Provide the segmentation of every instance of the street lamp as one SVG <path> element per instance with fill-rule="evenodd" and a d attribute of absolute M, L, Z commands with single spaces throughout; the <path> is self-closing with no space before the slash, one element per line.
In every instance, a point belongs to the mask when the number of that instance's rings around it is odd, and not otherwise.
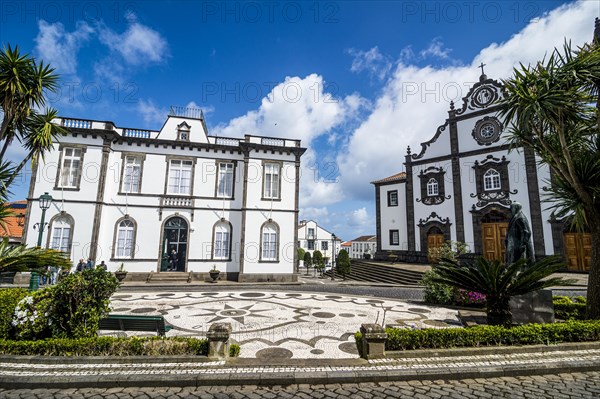
<path fill-rule="evenodd" d="M 331 278 L 332 282 L 334 280 L 335 266 L 335 259 L 336 255 L 335 246 L 336 236 L 333 232 L 332 235 L 332 263 Z"/>
<path fill-rule="evenodd" d="M 49 209 L 53 199 L 52 196 L 46 192 L 39 197 L 39 205 L 42 211 L 40 223 L 36 223 L 33 227 L 38 229 L 38 237 L 37 246 L 41 248 L 42 246 L 43 231 L 45 227 L 48 223 L 45 223 L 45 214 L 47 209 Z M 39 286 L 39 277 L 38 273 L 34 271 L 31 274 L 29 286 L 29 291 L 35 291 Z"/>

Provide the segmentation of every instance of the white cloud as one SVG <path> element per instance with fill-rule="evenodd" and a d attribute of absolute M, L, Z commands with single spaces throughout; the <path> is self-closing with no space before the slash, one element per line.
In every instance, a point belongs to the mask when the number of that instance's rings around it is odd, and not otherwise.
<path fill-rule="evenodd" d="M 485 71 L 488 77 L 497 79 L 508 78 L 512 73 L 512 68 L 521 62 L 525 64 L 536 62 L 555 47 L 561 47 L 566 37 L 575 45 L 580 45 L 592 38 L 594 25 L 593 16 L 598 14 L 598 4 L 587 0 L 562 6 L 531 22 L 521 31 L 503 43 L 494 43 L 481 50 L 467 67 L 454 65 L 439 68 L 414 66 L 401 59 L 381 94 L 375 101 L 372 112 L 352 134 L 345 151 L 339 154 L 338 161 L 341 170 L 340 183 L 344 197 L 372 200 L 373 189 L 369 182 L 402 171 L 405 153 L 409 144 L 415 152 L 420 149 L 420 143 L 430 139 L 438 126 L 444 123 L 451 99 L 459 106 L 463 103 L 459 99 L 466 94 L 469 85 L 477 81 L 480 73 L 477 67 L 481 62 L 487 64 Z"/>
<path fill-rule="evenodd" d="M 127 16 L 129 25 L 125 32 L 118 33 L 109 28 L 105 25 L 101 25 L 99 33 L 99 40 L 113 51 L 119 54 L 127 64 L 138 66 L 154 63 L 162 63 L 169 55 L 169 47 L 166 39 L 162 37 L 160 33 L 149 27 L 138 22 L 136 15 L 130 12 Z"/>
<path fill-rule="evenodd" d="M 359 73 L 366 70 L 372 78 L 374 77 L 380 80 L 384 80 L 387 75 L 390 71 L 392 67 L 392 63 L 388 56 L 383 55 L 379 50 L 377 46 L 376 46 L 367 51 L 359 50 L 352 48 L 347 50 L 347 53 L 354 57 L 352 62 L 351 69 L 352 72 Z"/>
<path fill-rule="evenodd" d="M 219 136 L 231 136 L 238 137 L 248 134 L 296 138 L 302 140 L 302 145 L 309 148 L 302 158 L 300 205 L 318 207 L 339 201 L 343 198 L 340 186 L 335 179 L 338 171 L 333 171 L 325 177 L 318 175 L 314 170 L 322 170 L 322 161 L 311 148 L 313 141 L 350 121 L 355 120 L 359 110 L 366 106 L 365 100 L 356 94 L 349 95 L 343 98 L 334 96 L 324 90 L 325 83 L 322 77 L 314 73 L 303 78 L 297 77 L 286 77 L 284 81 L 273 88 L 269 94 L 263 98 L 259 108 L 235 119 L 226 124 L 213 127 L 212 133 Z"/>
<path fill-rule="evenodd" d="M 93 28 L 83 21 L 77 22 L 74 32 L 67 32 L 63 24 L 59 22 L 53 23 L 49 23 L 41 19 L 38 23 L 39 30 L 38 34 L 34 40 L 36 44 L 35 51 L 39 58 L 45 62 L 50 64 L 59 74 L 75 74 L 77 70 L 77 54 L 79 50 L 91 37 L 94 32 Z"/>
<path fill-rule="evenodd" d="M 424 58 L 430 57 L 434 57 L 439 58 L 444 60 L 449 58 L 449 53 L 453 50 L 444 47 L 444 43 L 438 38 L 434 38 L 430 43 L 428 47 L 420 52 L 420 56 Z"/>
<path fill-rule="evenodd" d="M 348 219 L 348 224 L 353 227 L 363 227 L 370 224 L 372 221 L 365 207 L 362 207 L 351 212 Z"/>
<path fill-rule="evenodd" d="M 301 209 L 300 213 L 299 218 L 303 220 L 314 220 L 322 224 L 328 220 L 329 212 L 327 207 L 322 207 L 318 208 L 314 207 L 307 207 L 302 209 Z"/>
<path fill-rule="evenodd" d="M 165 108 L 161 108 L 155 105 L 152 100 L 145 100 L 141 99 L 137 104 L 137 109 L 146 123 L 150 126 L 162 125 L 166 119 L 168 115 L 168 110 Z"/>

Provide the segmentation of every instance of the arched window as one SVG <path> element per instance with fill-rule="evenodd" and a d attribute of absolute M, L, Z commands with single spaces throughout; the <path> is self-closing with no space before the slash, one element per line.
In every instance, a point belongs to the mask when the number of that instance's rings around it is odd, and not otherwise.
<path fill-rule="evenodd" d="M 261 232 L 261 261 L 278 261 L 278 250 L 279 230 L 278 225 L 272 222 L 268 222 L 263 225 Z"/>
<path fill-rule="evenodd" d="M 438 185 L 438 183 L 436 179 L 434 178 L 430 178 L 427 184 L 427 195 L 430 196 L 435 196 L 439 194 Z"/>
<path fill-rule="evenodd" d="M 231 225 L 227 222 L 223 221 L 217 223 L 214 228 L 214 234 L 213 257 L 215 259 L 230 259 L 231 233 Z"/>
<path fill-rule="evenodd" d="M 117 223 L 117 226 L 115 248 L 115 258 L 133 258 L 134 250 L 135 224 L 131 219 L 124 219 Z"/>
<path fill-rule="evenodd" d="M 70 252 L 72 232 L 73 225 L 72 224 L 72 219 L 68 216 L 65 215 L 57 218 L 51 222 L 52 227 L 50 243 L 49 247 L 66 253 Z"/>
<path fill-rule="evenodd" d="M 501 189 L 501 187 L 500 174 L 494 169 L 488 169 L 490 170 L 486 171 L 483 177 L 484 181 L 484 190 L 488 191 Z"/>

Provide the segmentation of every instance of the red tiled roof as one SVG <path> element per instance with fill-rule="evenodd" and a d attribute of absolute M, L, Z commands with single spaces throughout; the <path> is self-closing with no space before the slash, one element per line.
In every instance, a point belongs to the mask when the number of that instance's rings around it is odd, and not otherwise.
<path fill-rule="evenodd" d="M 382 183 L 397 181 L 405 181 L 406 177 L 406 173 L 405 172 L 401 172 L 379 180 L 373 181 L 372 180 L 371 184 L 375 184 Z"/>
<path fill-rule="evenodd" d="M 23 234 L 24 225 L 23 225 L 26 208 L 27 200 L 21 200 L 19 201 L 11 202 L 6 204 L 7 207 L 13 208 L 14 216 L 7 217 L 4 221 L 4 225 L 0 227 L 0 237 L 6 237 L 21 238 Z M 23 215 L 20 217 L 18 216 Z"/>

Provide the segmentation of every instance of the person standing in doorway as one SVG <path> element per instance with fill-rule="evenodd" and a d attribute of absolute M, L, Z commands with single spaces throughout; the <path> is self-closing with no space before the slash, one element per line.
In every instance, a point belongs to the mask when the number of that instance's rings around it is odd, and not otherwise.
<path fill-rule="evenodd" d="M 169 259 L 169 269 L 168 267 L 167 271 L 176 271 L 177 269 L 177 251 L 176 253 L 175 249 L 172 249 Z"/>

